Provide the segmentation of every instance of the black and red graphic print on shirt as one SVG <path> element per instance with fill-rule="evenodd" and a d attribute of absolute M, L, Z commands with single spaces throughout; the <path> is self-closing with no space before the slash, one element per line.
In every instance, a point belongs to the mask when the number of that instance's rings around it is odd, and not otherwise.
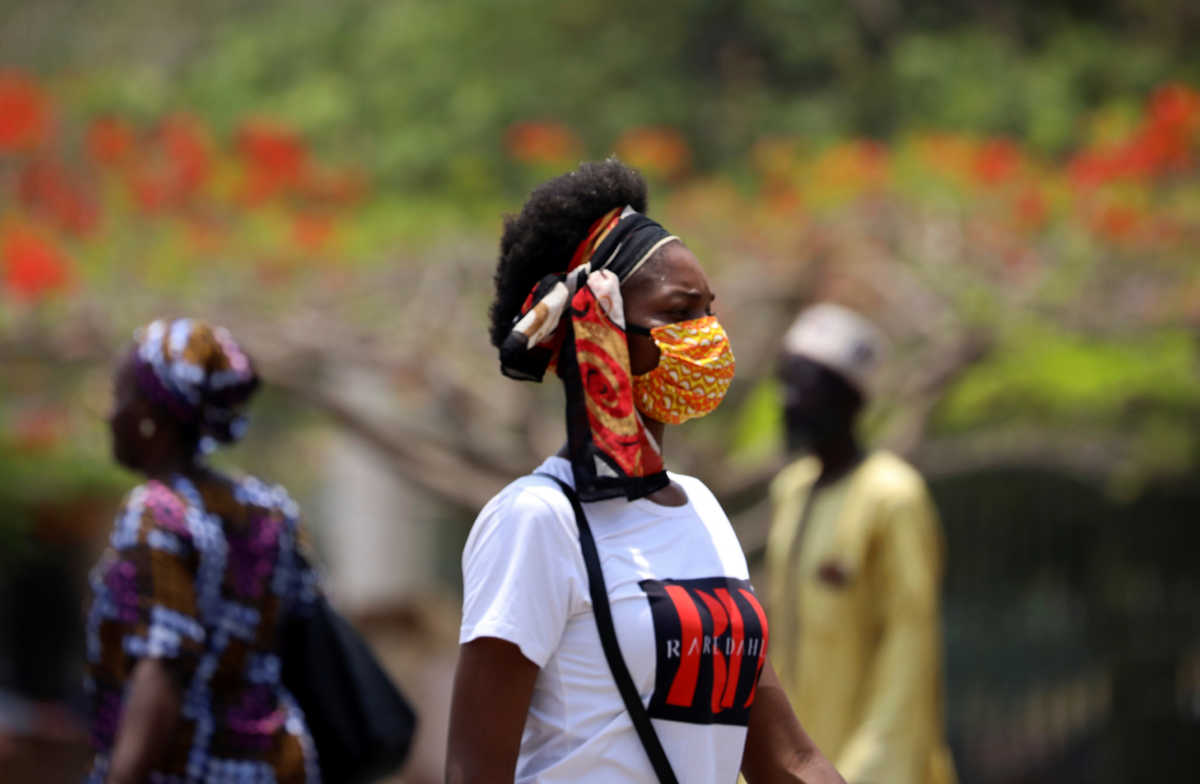
<path fill-rule="evenodd" d="M 766 616 L 748 580 L 722 577 L 683 580 L 644 580 L 639 583 L 650 603 L 656 636 L 656 683 L 648 709 L 650 717 L 691 723 L 747 726 L 759 675 L 765 660 L 768 632 Z"/>

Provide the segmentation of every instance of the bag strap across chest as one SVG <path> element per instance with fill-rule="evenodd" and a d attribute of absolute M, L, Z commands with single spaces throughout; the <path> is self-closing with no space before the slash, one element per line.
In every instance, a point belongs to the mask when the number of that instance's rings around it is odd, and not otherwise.
<path fill-rule="evenodd" d="M 629 716 L 661 784 L 679 784 L 624 660 L 618 644 L 606 587 L 596 545 L 580 500 L 573 488 L 557 477 L 539 472 L 557 483 L 571 503 L 579 532 L 580 545 L 587 573 L 589 590 L 595 619 L 605 657 Z"/>

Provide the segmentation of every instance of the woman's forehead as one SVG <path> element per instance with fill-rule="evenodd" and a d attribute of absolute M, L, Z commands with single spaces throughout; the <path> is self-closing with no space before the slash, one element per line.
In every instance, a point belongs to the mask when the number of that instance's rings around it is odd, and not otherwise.
<path fill-rule="evenodd" d="M 644 287 L 674 292 L 705 294 L 709 293 L 709 282 L 697 258 L 680 240 L 668 244 L 628 281 L 636 288 Z"/>

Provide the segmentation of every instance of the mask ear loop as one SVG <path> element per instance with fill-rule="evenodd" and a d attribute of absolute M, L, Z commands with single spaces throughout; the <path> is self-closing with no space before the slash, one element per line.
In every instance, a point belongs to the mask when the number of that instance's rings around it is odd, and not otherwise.
<path fill-rule="evenodd" d="M 626 333 L 640 335 L 648 337 L 652 340 L 654 340 L 652 329 L 641 325 L 627 323 L 625 328 Z M 648 373 L 652 372 L 661 366 L 661 354 L 659 361 Z M 631 376 L 633 375 L 631 370 Z"/>

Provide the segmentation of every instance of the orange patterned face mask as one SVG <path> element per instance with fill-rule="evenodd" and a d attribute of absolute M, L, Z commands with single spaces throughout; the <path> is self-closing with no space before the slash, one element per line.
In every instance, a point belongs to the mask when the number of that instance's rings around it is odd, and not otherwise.
<path fill-rule="evenodd" d="M 633 377 L 632 384 L 635 404 L 642 413 L 655 420 L 669 424 L 678 424 L 710 413 L 720 404 L 734 376 L 735 360 L 725 331 L 714 315 L 652 328 L 648 331 L 661 352 L 659 363 L 651 372 Z M 635 332 L 641 329 L 630 324 L 629 330 Z"/>

